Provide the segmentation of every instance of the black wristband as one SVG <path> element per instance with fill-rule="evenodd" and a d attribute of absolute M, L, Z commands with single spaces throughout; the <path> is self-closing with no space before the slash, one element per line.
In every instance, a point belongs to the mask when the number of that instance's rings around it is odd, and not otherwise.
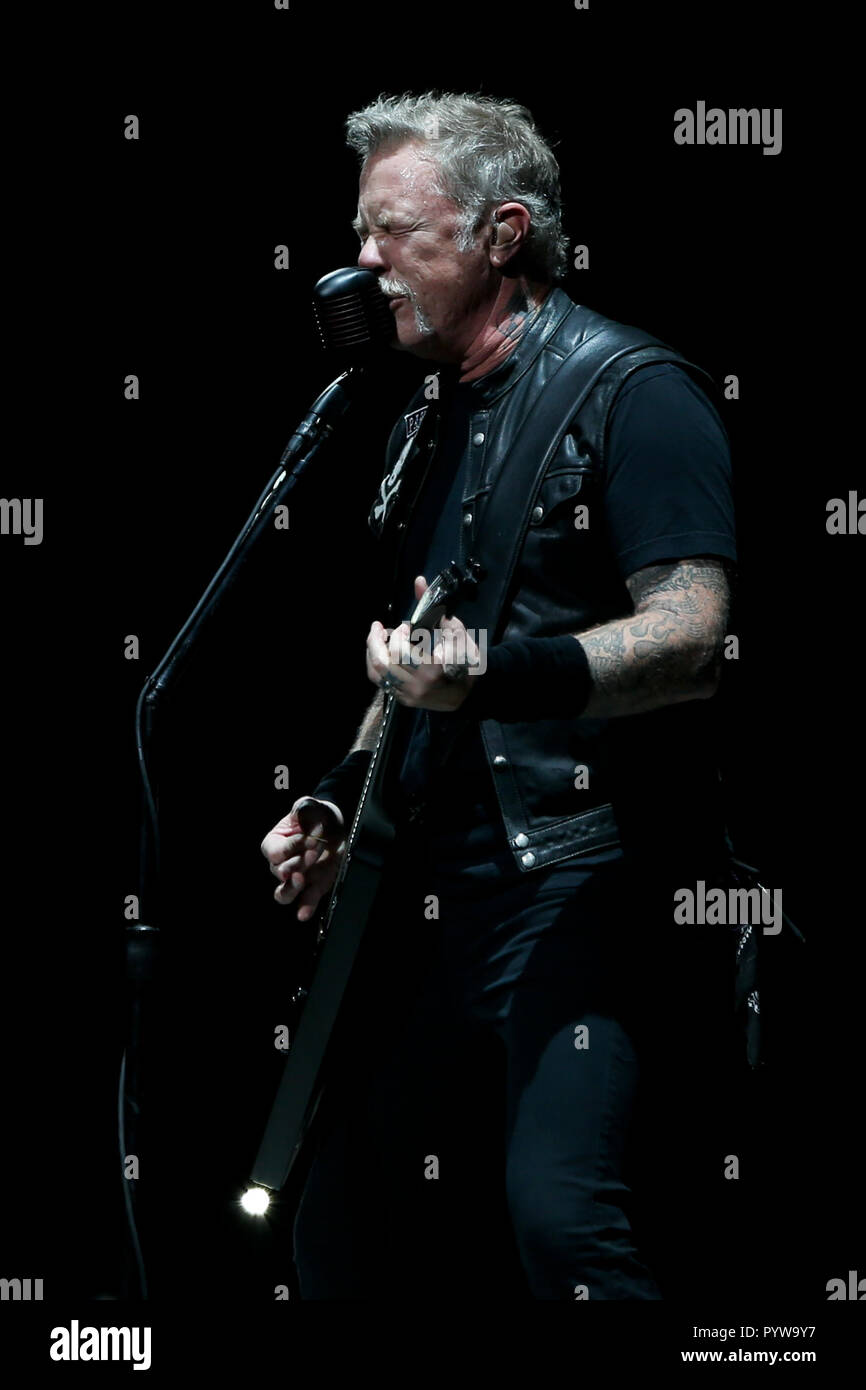
<path fill-rule="evenodd" d="M 554 637 L 513 639 L 489 648 L 485 673 L 470 678 L 473 689 L 465 704 L 466 712 L 479 719 L 491 718 L 503 722 L 515 722 L 580 715 L 590 696 L 593 684 L 587 656 L 580 642 L 570 634 Z"/>
<path fill-rule="evenodd" d="M 343 816 L 345 829 L 350 826 L 358 806 L 372 755 L 372 750 L 354 750 L 340 764 L 322 778 L 311 795 L 317 799 L 333 802 L 340 810 Z"/>

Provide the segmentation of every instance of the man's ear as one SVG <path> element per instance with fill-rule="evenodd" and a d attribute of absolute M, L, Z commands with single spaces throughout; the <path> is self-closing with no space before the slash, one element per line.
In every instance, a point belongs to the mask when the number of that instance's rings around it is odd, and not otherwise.
<path fill-rule="evenodd" d="M 491 264 L 501 270 L 524 248 L 531 224 L 531 215 L 525 206 L 516 202 L 501 205 L 494 213 L 489 249 Z M 516 267 L 512 267 L 510 273 L 516 273 Z"/>

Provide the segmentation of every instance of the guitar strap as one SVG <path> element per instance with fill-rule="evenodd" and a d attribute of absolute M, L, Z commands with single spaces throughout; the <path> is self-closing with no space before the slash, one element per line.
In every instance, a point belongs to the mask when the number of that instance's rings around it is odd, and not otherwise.
<path fill-rule="evenodd" d="M 642 361 L 670 361 L 694 368 L 713 386 L 710 377 L 671 348 L 638 329 L 631 329 L 631 340 L 623 343 L 623 324 L 606 324 L 567 353 L 528 410 L 504 461 L 480 507 L 473 556 L 460 556 L 464 565 L 479 564 L 479 582 L 459 598 L 459 616 L 465 627 L 488 632 L 488 641 L 495 640 L 539 490 L 567 430 L 607 369 L 622 357 L 639 353 Z M 459 710 L 449 717 L 448 735 L 440 745 L 444 762 L 466 722 Z M 574 306 L 563 322 L 563 328 L 579 306 Z M 523 498 L 522 516 L 515 502 Z M 547 443 L 539 453 L 540 440 Z"/>

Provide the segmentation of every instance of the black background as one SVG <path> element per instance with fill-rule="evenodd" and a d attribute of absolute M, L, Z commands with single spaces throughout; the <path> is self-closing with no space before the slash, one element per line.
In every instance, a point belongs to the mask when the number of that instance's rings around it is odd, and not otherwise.
<path fill-rule="evenodd" d="M 830 275 L 841 249 L 815 212 L 822 160 L 813 90 L 781 56 L 793 24 L 784 6 L 686 7 L 540 1 L 520 14 L 496 6 L 243 8 L 115 14 L 101 26 L 104 60 L 83 27 L 56 174 L 41 140 L 29 168 L 46 210 L 27 204 L 21 224 L 30 249 L 63 246 L 40 263 L 47 293 L 17 345 L 29 429 L 5 469 L 4 496 L 46 496 L 43 545 L 2 538 L 8 673 L 3 686 L 5 814 L 3 895 L 9 953 L 24 945 L 26 966 L 8 973 L 14 1003 L 8 1091 L 7 1274 L 42 1274 L 58 1306 L 122 1292 L 124 1234 L 115 1132 L 116 1083 L 123 1036 L 123 898 L 137 891 L 139 800 L 132 728 L 136 693 L 209 581 L 269 477 L 294 426 L 336 370 L 318 351 L 309 308 L 312 285 L 326 271 L 355 261 L 356 163 L 342 141 L 344 116 L 382 91 L 477 90 L 526 103 L 560 159 L 567 235 L 590 248 L 590 271 L 571 271 L 563 288 L 578 302 L 654 333 L 741 390 L 724 415 L 732 439 L 740 552 L 739 663 L 731 663 L 724 700 L 731 829 L 742 858 L 761 865 L 810 941 L 807 981 L 778 1071 L 757 1090 L 755 1237 L 739 1272 L 750 1287 L 819 1315 L 828 1279 L 866 1265 L 854 1222 L 860 1207 L 853 1133 L 856 981 L 846 953 L 859 926 L 856 831 L 848 830 L 859 734 L 848 629 L 856 627 L 855 538 L 827 536 L 826 501 L 857 487 L 863 469 L 827 405 L 843 393 L 832 343 Z M 389 353 L 355 418 L 292 501 L 290 529 L 267 538 L 166 708 L 158 736 L 165 884 L 163 994 L 153 1010 L 143 1240 L 156 1302 L 211 1296 L 254 1302 L 290 1278 L 286 1216 L 264 1234 L 236 1211 L 279 1069 L 271 1039 L 293 979 L 292 917 L 276 907 L 259 844 L 265 832 L 348 748 L 372 689 L 364 676 L 364 635 L 382 610 L 365 516 L 379 480 L 386 434 L 419 375 L 419 363 Z M 784 109 L 783 149 L 676 146 L 672 113 L 697 104 Z M 289 765 L 290 791 L 274 791 L 274 766 Z M 141 400 L 123 399 L 126 374 L 140 376 Z M 274 246 L 289 245 L 291 269 L 274 270 Z M 139 636 L 141 660 L 124 660 L 126 635 Z M 123 138 L 128 113 L 141 120 L 139 141 Z"/>

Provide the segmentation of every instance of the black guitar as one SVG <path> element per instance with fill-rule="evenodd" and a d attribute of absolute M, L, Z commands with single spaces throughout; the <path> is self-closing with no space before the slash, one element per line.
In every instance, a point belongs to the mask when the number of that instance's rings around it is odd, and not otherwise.
<path fill-rule="evenodd" d="M 291 1043 L 265 1132 L 250 1176 L 254 1184 L 274 1190 L 282 1189 L 298 1160 L 314 1120 L 324 1090 L 327 1052 L 396 832 L 386 808 L 385 786 L 397 701 L 387 688 L 380 730 L 338 872 L 318 934 L 311 981 L 303 1001 L 296 1027 L 290 1031 Z M 451 614 L 457 594 L 477 581 L 476 567 L 471 560 L 465 572 L 453 561 L 430 584 L 408 620 L 412 631 L 424 629 L 432 633 L 443 617 Z"/>

